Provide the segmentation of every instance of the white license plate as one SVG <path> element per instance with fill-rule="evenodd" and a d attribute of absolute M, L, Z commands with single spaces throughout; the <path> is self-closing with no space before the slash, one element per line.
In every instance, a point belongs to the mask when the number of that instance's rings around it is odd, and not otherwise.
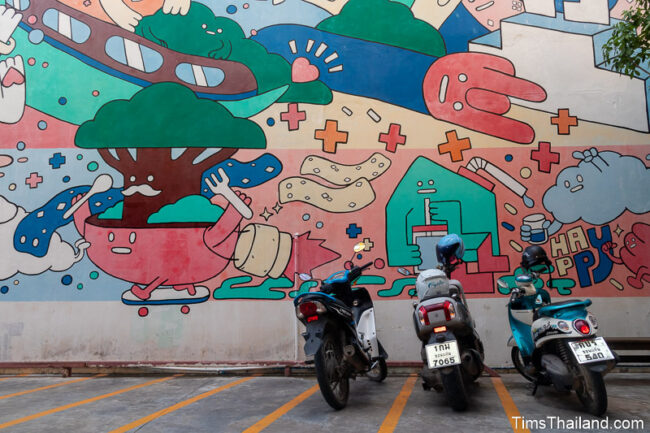
<path fill-rule="evenodd" d="M 457 343 L 456 341 L 447 341 L 449 342 L 430 344 L 425 347 L 428 365 L 429 368 L 440 368 L 460 364 L 460 356 Z"/>
<path fill-rule="evenodd" d="M 580 364 L 609 360 L 614 359 L 614 357 L 602 336 L 593 339 L 570 342 L 569 345 L 576 358 Z"/>

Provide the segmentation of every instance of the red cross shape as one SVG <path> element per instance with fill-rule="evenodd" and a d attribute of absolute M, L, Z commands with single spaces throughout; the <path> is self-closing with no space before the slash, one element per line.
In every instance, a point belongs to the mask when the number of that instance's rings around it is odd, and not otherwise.
<path fill-rule="evenodd" d="M 531 160 L 534 160 L 538 162 L 538 170 L 546 173 L 550 173 L 552 164 L 558 164 L 560 160 L 560 154 L 557 152 L 551 152 L 551 144 L 548 142 L 538 142 L 538 150 L 531 150 Z"/>
<path fill-rule="evenodd" d="M 404 145 L 406 140 L 406 136 L 400 134 L 401 129 L 401 125 L 392 123 L 391 122 L 388 133 L 380 133 L 379 138 L 379 142 L 386 143 L 386 150 L 390 152 L 395 153 L 398 145 Z"/>
<path fill-rule="evenodd" d="M 323 152 L 336 153 L 337 143 L 347 143 L 348 136 L 347 132 L 338 130 L 338 121 L 334 120 L 327 120 L 324 129 L 316 130 L 315 133 L 315 138 L 323 141 Z"/>
<path fill-rule="evenodd" d="M 566 135 L 570 134 L 570 126 L 578 126 L 578 121 L 576 116 L 569 116 L 569 109 L 558 109 L 558 116 L 551 118 L 551 124 L 557 125 L 558 134 L 562 135 Z"/>
<path fill-rule="evenodd" d="M 25 184 L 30 186 L 30 189 L 37 188 L 39 184 L 43 182 L 43 178 L 36 173 L 37 172 L 32 172 L 29 177 L 25 179 Z"/>
<path fill-rule="evenodd" d="M 438 149 L 440 154 L 450 153 L 451 158 L 452 162 L 458 162 L 463 160 L 462 152 L 465 150 L 471 149 L 471 143 L 469 138 L 458 139 L 456 131 L 452 130 L 446 132 L 447 142 L 438 145 Z"/>
<path fill-rule="evenodd" d="M 288 111 L 280 113 L 281 120 L 288 122 L 288 130 L 295 130 L 299 129 L 299 122 L 306 120 L 306 112 L 298 110 L 298 103 L 289 103 L 288 106 Z"/>

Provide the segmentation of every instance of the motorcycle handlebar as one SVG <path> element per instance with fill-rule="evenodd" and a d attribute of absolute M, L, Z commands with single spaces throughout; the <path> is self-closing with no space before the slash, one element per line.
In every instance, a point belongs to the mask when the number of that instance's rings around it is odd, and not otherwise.
<path fill-rule="evenodd" d="M 352 282 L 360 276 L 361 276 L 363 270 L 366 269 L 371 266 L 373 262 L 369 262 L 361 266 L 362 267 L 355 266 L 351 269 L 348 275 L 348 281 Z"/>

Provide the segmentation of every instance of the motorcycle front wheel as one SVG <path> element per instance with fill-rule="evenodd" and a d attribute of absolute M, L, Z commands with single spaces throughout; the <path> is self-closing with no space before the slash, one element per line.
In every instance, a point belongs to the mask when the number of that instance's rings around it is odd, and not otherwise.
<path fill-rule="evenodd" d="M 379 358 L 375 367 L 367 372 L 366 375 L 371 381 L 382 382 L 387 376 L 387 366 L 385 358 Z"/>
<path fill-rule="evenodd" d="M 446 374 L 441 372 L 441 380 L 447 400 L 454 411 L 464 411 L 468 405 L 468 396 L 462 371 L 460 365 L 452 366 L 452 371 Z"/>
<path fill-rule="evenodd" d="M 521 355 L 520 349 L 516 346 L 513 346 L 511 353 L 511 358 L 516 370 L 527 380 L 531 382 L 535 382 L 535 377 L 530 375 L 526 373 L 525 368 L 525 364 Z"/>
<path fill-rule="evenodd" d="M 320 348 L 315 355 L 314 360 L 317 379 L 321 392 L 327 403 L 336 410 L 340 410 L 346 406 L 349 393 L 349 378 L 344 374 L 343 367 L 343 349 L 340 340 L 331 332 L 326 332 L 323 338 L 323 342 Z"/>
<path fill-rule="evenodd" d="M 597 416 L 601 416 L 607 409 L 607 394 L 605 384 L 601 373 L 593 371 L 583 365 L 576 365 L 577 375 L 575 389 L 576 393 L 584 408 L 591 414 Z"/>

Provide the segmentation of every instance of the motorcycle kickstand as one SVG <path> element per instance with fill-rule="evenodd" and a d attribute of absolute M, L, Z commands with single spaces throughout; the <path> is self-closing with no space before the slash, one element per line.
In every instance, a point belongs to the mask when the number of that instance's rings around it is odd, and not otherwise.
<path fill-rule="evenodd" d="M 531 394 L 531 396 L 535 396 L 536 393 L 538 388 L 539 382 L 540 381 L 536 380 L 533 383 L 533 388 Z"/>

